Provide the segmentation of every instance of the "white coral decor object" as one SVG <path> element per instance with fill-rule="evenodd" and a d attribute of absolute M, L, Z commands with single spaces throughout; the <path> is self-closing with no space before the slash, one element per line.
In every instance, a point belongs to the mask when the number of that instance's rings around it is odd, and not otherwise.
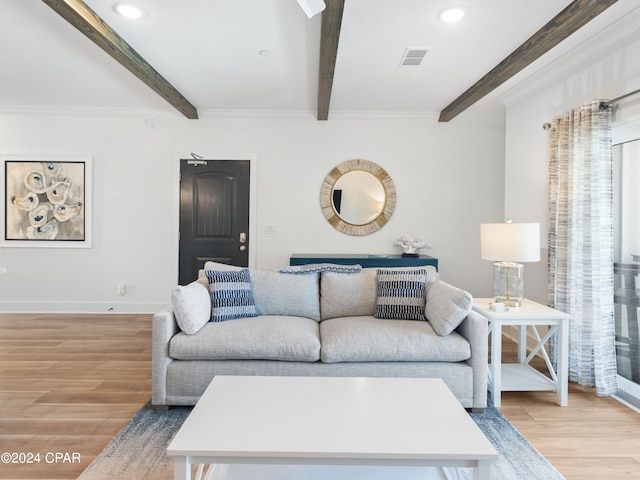
<path fill-rule="evenodd" d="M 415 254 L 419 249 L 426 248 L 431 248 L 431 245 L 425 240 L 421 238 L 413 238 L 412 236 L 404 235 L 396 239 L 396 244 L 401 246 L 406 254 Z"/>

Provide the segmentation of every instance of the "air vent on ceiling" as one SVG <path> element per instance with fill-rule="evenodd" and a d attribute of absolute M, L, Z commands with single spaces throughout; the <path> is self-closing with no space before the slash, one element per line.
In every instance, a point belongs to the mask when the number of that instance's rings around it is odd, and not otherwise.
<path fill-rule="evenodd" d="M 405 66 L 406 65 L 420 65 L 422 61 L 428 50 L 428 48 L 424 48 L 420 47 L 421 48 L 408 48 L 406 49 L 402 58 L 401 65 Z"/>

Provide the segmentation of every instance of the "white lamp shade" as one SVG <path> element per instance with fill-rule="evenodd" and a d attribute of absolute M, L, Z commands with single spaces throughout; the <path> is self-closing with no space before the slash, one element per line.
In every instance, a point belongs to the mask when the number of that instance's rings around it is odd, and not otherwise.
<path fill-rule="evenodd" d="M 540 228 L 539 223 L 493 223 L 491 224 L 481 224 L 481 258 L 485 260 L 512 262 L 535 262 L 540 260 Z"/>

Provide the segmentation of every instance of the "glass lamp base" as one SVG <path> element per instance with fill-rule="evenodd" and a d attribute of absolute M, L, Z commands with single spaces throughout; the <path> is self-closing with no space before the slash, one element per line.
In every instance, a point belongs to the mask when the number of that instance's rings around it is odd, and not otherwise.
<path fill-rule="evenodd" d="M 524 297 L 523 266 L 524 265 L 512 262 L 496 262 L 494 265 L 494 293 L 495 301 L 499 302 L 511 307 L 517 307 L 521 306 Z"/>

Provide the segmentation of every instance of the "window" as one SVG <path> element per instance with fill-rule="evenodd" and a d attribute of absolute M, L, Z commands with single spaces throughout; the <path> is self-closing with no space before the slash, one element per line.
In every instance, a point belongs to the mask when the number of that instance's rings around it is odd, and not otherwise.
<path fill-rule="evenodd" d="M 630 140 L 628 135 L 623 139 L 616 139 L 614 126 L 614 142 L 619 141 L 613 148 L 614 242 L 614 270 L 615 286 L 614 295 L 616 330 L 616 346 L 618 377 L 620 391 L 618 395 L 621 399 L 640 409 L 640 335 L 639 330 L 640 308 L 640 190 L 637 186 L 640 178 L 640 122 L 638 122 L 635 138 Z"/>

